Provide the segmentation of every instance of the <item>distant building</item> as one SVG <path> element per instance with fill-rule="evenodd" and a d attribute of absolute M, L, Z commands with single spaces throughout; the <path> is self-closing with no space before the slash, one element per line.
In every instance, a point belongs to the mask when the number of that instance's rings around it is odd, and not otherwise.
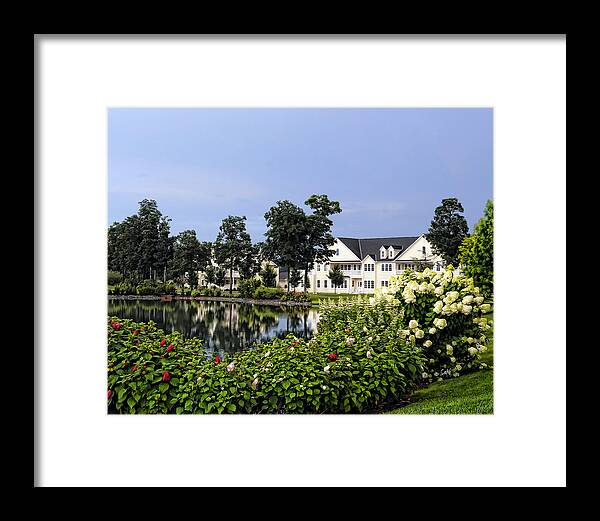
<path fill-rule="evenodd" d="M 350 293 L 373 294 L 376 287 L 388 287 L 389 278 L 398 275 L 408 268 L 421 270 L 427 267 L 440 272 L 443 266 L 442 258 L 433 254 L 431 246 L 424 235 L 407 237 L 359 238 L 337 237 L 332 249 L 334 253 L 327 262 L 315 263 L 309 274 L 309 293 Z M 277 267 L 274 263 L 263 261 L 262 268 L 269 264 L 275 269 L 278 287 L 286 289 L 288 276 L 287 267 Z M 336 265 L 340 265 L 345 280 L 341 286 L 334 288 L 328 276 L 329 271 Z M 199 287 L 208 287 L 204 272 L 199 272 Z M 233 289 L 237 288 L 240 279 L 239 272 L 233 271 Z M 229 289 L 229 274 L 227 270 L 225 284 L 220 288 Z M 302 282 L 295 288 L 303 289 Z"/>
<path fill-rule="evenodd" d="M 421 270 L 427 267 L 440 272 L 443 266 L 442 258 L 433 254 L 431 246 L 424 235 L 408 237 L 358 238 L 338 237 L 332 249 L 334 253 L 327 262 L 316 263 L 309 273 L 309 291 L 315 293 L 374 293 L 375 288 L 387 287 L 390 277 L 398 275 L 408 268 Z M 334 265 L 339 265 L 344 275 L 344 283 L 336 288 L 332 287 L 331 281 L 327 275 Z M 285 288 L 287 272 L 280 272 L 280 285 Z M 303 288 L 301 283 L 297 288 Z"/>

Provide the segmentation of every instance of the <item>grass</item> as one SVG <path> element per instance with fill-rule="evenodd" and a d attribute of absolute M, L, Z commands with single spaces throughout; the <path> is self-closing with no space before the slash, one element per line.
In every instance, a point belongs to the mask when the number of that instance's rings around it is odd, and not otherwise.
<path fill-rule="evenodd" d="M 416 391 L 410 398 L 410 404 L 391 411 L 390 414 L 493 414 L 493 369 L 486 369 L 449 380 L 433 383 L 427 387 Z M 482 356 L 482 361 L 491 366 L 493 362 L 493 330 L 490 330 L 487 345 L 488 349 Z M 487 320 L 492 320 L 490 315 Z"/>
<path fill-rule="evenodd" d="M 337 294 L 331 293 L 310 293 L 312 304 L 318 304 L 320 300 L 325 300 L 330 299 L 334 301 L 341 299 L 348 298 L 352 298 L 365 297 L 365 295 L 358 294 L 338 293 Z"/>

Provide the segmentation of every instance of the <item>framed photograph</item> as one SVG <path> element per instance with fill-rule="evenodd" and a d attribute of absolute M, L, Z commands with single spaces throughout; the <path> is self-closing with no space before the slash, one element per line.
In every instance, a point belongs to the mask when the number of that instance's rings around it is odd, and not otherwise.
<path fill-rule="evenodd" d="M 538 37 L 324 38 L 191 38 L 37 36 L 36 47 L 36 112 L 40 222 L 38 293 L 42 310 L 36 353 L 36 485 L 359 486 L 392 485 L 565 485 L 564 298 L 555 294 L 564 272 L 553 272 L 552 298 L 543 282 L 545 266 L 526 264 L 524 254 L 565 239 L 566 45 L 565 35 Z M 533 412 L 527 395 L 553 386 L 553 410 L 539 403 Z M 133 469 L 117 463 L 130 451 L 154 455 Z M 559 319 L 551 331 L 539 328 L 550 302 Z M 456 440 L 465 440 L 459 466 L 438 463 L 452 457 Z M 169 454 L 186 453 L 185 463 Z"/>

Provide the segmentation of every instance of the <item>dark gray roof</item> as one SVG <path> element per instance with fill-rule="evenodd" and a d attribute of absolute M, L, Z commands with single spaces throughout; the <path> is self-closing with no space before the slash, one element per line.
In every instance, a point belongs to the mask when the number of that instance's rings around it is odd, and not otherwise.
<path fill-rule="evenodd" d="M 337 237 L 343 243 L 356 255 L 362 260 L 369 255 L 375 259 L 380 260 L 379 252 L 381 247 L 389 248 L 389 246 L 393 246 L 396 251 L 395 258 L 402 253 L 420 237 L 418 236 L 413 236 L 409 237 L 395 237 L 373 238 L 363 238 L 365 239 Z"/>

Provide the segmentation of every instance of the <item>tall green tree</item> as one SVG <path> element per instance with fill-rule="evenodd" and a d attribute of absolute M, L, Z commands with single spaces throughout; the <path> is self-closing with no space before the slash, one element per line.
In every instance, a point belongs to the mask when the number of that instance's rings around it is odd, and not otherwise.
<path fill-rule="evenodd" d="M 315 262 L 326 262 L 334 252 L 331 248 L 335 243 L 335 238 L 332 233 L 333 222 L 330 217 L 335 214 L 341 213 L 341 208 L 339 202 L 330 200 L 327 195 L 323 194 L 319 195 L 313 194 L 304 203 L 312 210 L 312 214 L 307 215 L 305 224 L 306 228 L 304 241 L 299 246 L 301 261 L 303 265 L 304 273 L 304 290 L 306 291 L 309 285 L 308 274 L 310 270 Z"/>
<path fill-rule="evenodd" d="M 186 281 L 192 289 L 198 286 L 198 272 L 204 270 L 210 261 L 211 245 L 209 242 L 200 242 L 197 238 L 195 230 L 184 230 L 175 237 L 173 257 L 169 265 L 169 273 L 180 281 L 183 288 Z"/>
<path fill-rule="evenodd" d="M 474 227 L 474 231 L 472 235 L 465 237 L 460 247 L 460 268 L 467 276 L 472 277 L 476 285 L 480 287 L 483 292 L 487 297 L 493 295 L 493 234 L 494 236 L 493 223 L 494 219 L 493 212 L 493 202 L 488 199 L 483 216 Z"/>
<path fill-rule="evenodd" d="M 162 215 L 155 200 L 145 199 L 139 202 L 139 208 L 137 214 L 128 217 L 121 222 L 115 222 L 109 227 L 107 236 L 108 242 L 108 269 L 121 272 L 128 278 L 139 280 L 163 277 L 168 263 L 172 255 L 173 238 L 169 236 L 171 219 Z"/>
<path fill-rule="evenodd" d="M 233 288 L 233 271 L 239 269 L 245 258 L 252 250 L 252 244 L 250 236 L 246 230 L 246 216 L 229 216 L 222 220 L 219 232 L 214 244 L 214 252 L 217 263 L 222 267 L 228 270 L 230 279 L 229 286 L 230 295 L 232 294 Z"/>
<path fill-rule="evenodd" d="M 277 274 L 275 269 L 271 265 L 267 264 L 259 273 L 259 277 L 260 277 L 263 285 L 267 287 L 276 287 L 277 283 Z"/>
<path fill-rule="evenodd" d="M 340 267 L 337 263 L 329 271 L 327 275 L 330 280 L 332 285 L 334 288 L 334 293 L 337 293 L 337 288 L 343 285 L 344 280 L 344 276 Z"/>
<path fill-rule="evenodd" d="M 245 251 L 242 251 L 238 266 L 241 280 L 247 280 L 252 278 L 257 274 L 260 269 L 261 263 L 261 247 L 259 244 L 253 245 L 252 244 L 243 246 Z"/>
<path fill-rule="evenodd" d="M 295 268 L 291 268 L 291 271 L 289 272 L 288 281 L 288 290 L 292 289 L 295 293 L 296 288 L 300 283 L 302 280 L 303 276 L 301 271 Z"/>
<path fill-rule="evenodd" d="M 303 264 L 300 248 L 307 235 L 307 216 L 301 208 L 287 200 L 278 202 L 265 213 L 265 218 L 267 225 L 266 238 L 263 249 L 265 256 L 279 266 L 287 269 L 288 277 L 288 291 L 291 290 L 290 278 L 293 269 L 301 269 Z"/>
<path fill-rule="evenodd" d="M 462 214 L 464 210 L 460 202 L 455 198 L 447 198 L 442 200 L 440 205 L 435 210 L 434 217 L 430 225 L 426 238 L 430 242 L 435 253 L 443 258 L 446 263 L 457 267 L 459 260 L 459 247 L 464 239 L 468 234 L 468 225 L 465 218 Z"/>

